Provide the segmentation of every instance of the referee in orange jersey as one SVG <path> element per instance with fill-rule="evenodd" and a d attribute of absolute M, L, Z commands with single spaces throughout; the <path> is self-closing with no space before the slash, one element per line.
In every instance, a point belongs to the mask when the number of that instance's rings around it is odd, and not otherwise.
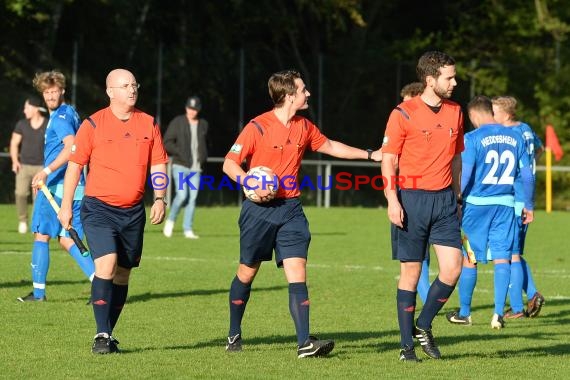
<path fill-rule="evenodd" d="M 454 59 L 445 53 L 433 51 L 422 55 L 416 68 L 419 80 L 425 87 L 421 95 L 402 103 L 392 111 L 388 121 L 383 142 L 382 174 L 392 182 L 384 189 L 388 203 L 388 214 L 392 230 L 392 250 L 393 258 L 400 261 L 400 274 L 397 293 L 397 306 L 401 340 L 400 360 L 417 361 L 413 338 L 417 338 L 425 354 L 438 360 L 441 356 L 432 334 L 432 322 L 453 291 L 461 271 L 462 261 L 459 208 L 461 164 L 461 153 L 464 149 L 463 140 L 463 118 L 461 107 L 449 99 L 457 83 Z M 416 322 L 414 323 L 417 287 L 423 261 L 429 244 L 433 245 L 439 264 L 439 274 L 430 287 L 425 304 Z M 400 175 L 395 177 L 397 167 Z"/>
<path fill-rule="evenodd" d="M 259 181 L 247 181 L 253 187 L 261 202 L 254 202 L 248 199 L 243 202 L 239 220 L 240 232 L 240 261 L 236 275 L 231 284 L 229 297 L 230 325 L 226 347 L 226 351 L 242 351 L 241 323 L 251 291 L 252 283 L 263 261 L 271 261 L 275 251 L 275 260 L 278 267 L 283 267 L 288 284 L 290 313 L 297 333 L 297 356 L 301 358 L 326 355 L 334 348 L 334 340 L 320 340 L 309 334 L 309 313 L 310 305 L 306 280 L 306 265 L 311 237 L 307 220 L 300 201 L 299 171 L 305 150 L 310 150 L 345 159 L 365 159 L 379 161 L 382 152 L 355 148 L 329 139 L 320 132 L 316 125 L 304 117 L 296 115 L 297 111 L 307 109 L 310 94 L 298 72 L 289 70 L 273 74 L 268 81 L 269 94 L 274 104 L 274 108 L 256 117 L 246 125 L 225 158 L 223 171 L 236 182 L 247 175 L 240 165 L 245 160 L 250 168 L 261 165 L 269 167 L 281 181 L 275 199 L 268 200 L 269 190 Z"/>
<path fill-rule="evenodd" d="M 90 165 L 81 212 L 81 217 L 87 239 L 95 264 L 95 276 L 92 283 L 91 297 L 97 329 L 92 348 L 94 354 L 118 353 L 117 342 L 112 333 L 126 300 L 131 269 L 139 266 L 143 245 L 143 234 L 146 218 L 143 198 L 147 174 L 150 167 L 150 175 L 165 175 L 168 158 L 163 145 L 159 126 L 151 116 L 135 108 L 139 86 L 133 74 L 125 69 L 116 69 L 109 73 L 106 80 L 106 91 L 111 104 L 87 118 L 80 127 L 71 154 L 64 181 L 64 193 L 59 218 L 64 228 L 69 228 L 71 220 L 71 206 L 75 187 L 84 166 Z M 155 197 L 150 213 L 151 224 L 161 224 L 165 215 L 165 189 L 154 189 Z"/>

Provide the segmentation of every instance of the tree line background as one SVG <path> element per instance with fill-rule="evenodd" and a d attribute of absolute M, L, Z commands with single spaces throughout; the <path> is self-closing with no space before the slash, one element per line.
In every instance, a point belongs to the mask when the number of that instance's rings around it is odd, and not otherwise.
<path fill-rule="evenodd" d="M 328 137 L 364 148 L 379 146 L 390 110 L 399 102 L 399 89 L 415 79 L 415 67 L 418 57 L 427 50 L 442 50 L 456 58 L 459 84 L 452 98 L 464 106 L 473 95 L 514 95 L 520 102 L 519 118 L 530 124 L 543 139 L 545 125 L 553 124 L 566 152 L 570 152 L 570 47 L 567 40 L 570 30 L 570 4 L 565 0 L 409 0 L 236 0 L 214 1 L 176 0 L 0 0 L 0 112 L 4 125 L 0 130 L 0 143 L 6 153 L 13 127 L 22 114 L 23 101 L 33 90 L 31 80 L 36 72 L 58 68 L 68 78 L 67 101 L 72 100 L 83 118 L 108 104 L 104 88 L 105 77 L 111 69 L 119 67 L 130 69 L 141 84 L 138 108 L 159 117 L 163 131 L 173 117 L 184 112 L 184 102 L 189 95 L 198 94 L 204 103 L 202 114 L 211 124 L 209 156 L 224 156 L 243 124 L 256 115 L 271 108 L 266 81 L 272 72 L 293 67 L 301 72 L 312 96 L 306 116 L 318 123 Z M 0 191 L 0 202 L 11 202 L 13 198 L 13 179 L 8 158 L 0 160 L 0 180 L 5 184 Z M 568 175 L 554 174 L 556 194 L 567 200 Z M 357 197 L 341 196 L 340 204 L 366 204 L 371 195 L 365 192 Z M 383 201 L 381 194 L 374 194 L 372 204 Z M 209 165 L 209 172 L 219 171 L 219 165 Z M 568 153 L 560 164 L 569 164 Z M 209 203 L 225 202 L 210 197 Z M 74 71 L 78 82 L 71 86 Z M 562 199 L 558 207 L 570 206 Z M 240 77 L 246 80 L 240 90 Z"/>

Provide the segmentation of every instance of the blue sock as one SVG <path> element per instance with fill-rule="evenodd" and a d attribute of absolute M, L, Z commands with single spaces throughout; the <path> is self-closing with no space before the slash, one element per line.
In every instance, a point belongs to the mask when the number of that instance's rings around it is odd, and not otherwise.
<path fill-rule="evenodd" d="M 128 285 L 124 285 L 112 284 L 112 290 L 111 305 L 109 317 L 110 331 L 111 335 L 116 324 L 121 313 L 127 298 L 128 290 Z"/>
<path fill-rule="evenodd" d="M 417 321 L 417 326 L 422 329 L 431 329 L 431 325 L 433 320 L 437 314 L 450 297 L 455 287 L 455 286 L 445 284 L 439 280 L 438 276 L 433 282 L 428 293 L 426 303 L 422 309 Z"/>
<path fill-rule="evenodd" d="M 298 343 L 300 347 L 309 337 L 309 314 L 310 304 L 308 294 L 308 290 L 305 282 L 301 282 L 297 283 L 289 283 L 289 310 L 295 325 Z"/>
<path fill-rule="evenodd" d="M 494 313 L 503 316 L 508 288 L 510 280 L 510 263 L 499 263 L 494 265 L 494 296 L 495 308 Z"/>
<path fill-rule="evenodd" d="M 429 258 L 426 258 L 422 263 L 421 275 L 420 276 L 417 287 L 417 291 L 423 304 L 425 304 L 430 285 L 429 278 Z"/>
<path fill-rule="evenodd" d="M 229 336 L 234 336 L 237 334 L 241 334 L 241 323 L 251 291 L 251 284 L 245 284 L 240 281 L 237 276 L 233 280 L 230 289 L 229 297 L 230 319 L 230 323 Z"/>
<path fill-rule="evenodd" d="M 530 300 L 534 296 L 537 291 L 530 267 L 525 259 L 521 256 L 520 258 L 522 266 L 523 274 L 523 289 L 527 295 L 527 299 Z"/>
<path fill-rule="evenodd" d="M 517 261 L 511 262 L 510 283 L 508 291 L 510 300 L 510 305 L 514 313 L 522 312 L 524 307 L 523 302 L 523 298 L 522 294 L 523 288 L 523 272 L 522 263 Z"/>
<path fill-rule="evenodd" d="M 85 275 L 92 281 L 95 272 L 95 268 L 93 260 L 91 256 L 83 257 L 78 247 L 74 244 L 69 248 L 69 253 L 78 264 Z"/>
<path fill-rule="evenodd" d="M 473 293 L 477 282 L 477 268 L 465 267 L 465 265 L 462 269 L 459 281 L 459 294 L 460 308 L 459 315 L 465 317 L 470 316 L 471 312 L 471 306 Z"/>
<path fill-rule="evenodd" d="M 93 279 L 91 289 L 91 297 L 95 319 L 97 327 L 97 333 L 106 333 L 110 335 L 111 331 L 110 320 L 111 301 L 113 288 L 112 280 L 106 280 L 95 276 Z"/>
<path fill-rule="evenodd" d="M 413 338 L 414 320 L 416 301 L 416 296 L 417 292 L 407 291 L 408 290 L 397 289 L 397 310 L 398 320 L 401 337 L 401 348 L 414 346 Z"/>
<path fill-rule="evenodd" d="M 45 290 L 47 275 L 49 268 L 50 261 L 49 246 L 49 242 L 34 241 L 32 252 L 32 259 L 31 266 L 34 298 L 41 298 L 45 296 Z"/>

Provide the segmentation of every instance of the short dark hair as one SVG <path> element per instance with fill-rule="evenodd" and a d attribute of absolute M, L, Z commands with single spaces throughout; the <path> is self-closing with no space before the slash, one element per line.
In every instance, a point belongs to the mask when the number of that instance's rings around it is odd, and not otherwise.
<path fill-rule="evenodd" d="M 269 78 L 268 85 L 269 94 L 273 102 L 276 107 L 283 105 L 286 95 L 293 95 L 296 93 L 297 89 L 294 79 L 301 78 L 300 72 L 293 70 L 285 70 L 275 73 Z"/>
<path fill-rule="evenodd" d="M 403 98 L 407 96 L 413 97 L 422 94 L 424 87 L 425 87 L 423 83 L 419 82 L 413 82 L 406 85 L 401 89 L 400 96 Z"/>
<path fill-rule="evenodd" d="M 485 96 L 481 95 L 477 95 L 468 103 L 467 108 L 467 112 L 474 111 L 478 112 L 487 113 L 493 115 L 493 111 L 492 104 L 493 106 L 491 99 Z"/>
<path fill-rule="evenodd" d="M 445 53 L 437 51 L 430 51 L 423 54 L 420 58 L 417 65 L 416 70 L 417 76 L 419 81 L 425 85 L 428 84 L 426 80 L 427 76 L 431 76 L 437 79 L 441 75 L 440 68 L 447 66 L 455 65 L 455 60 L 450 56 Z"/>

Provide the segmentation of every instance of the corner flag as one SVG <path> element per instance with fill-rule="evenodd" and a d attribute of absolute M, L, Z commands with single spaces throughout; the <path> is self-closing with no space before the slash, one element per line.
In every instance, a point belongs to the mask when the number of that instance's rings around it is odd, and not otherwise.
<path fill-rule="evenodd" d="M 546 125 L 546 141 L 545 146 L 551 149 L 555 157 L 556 161 L 558 161 L 562 158 L 564 153 L 562 148 L 560 144 L 554 129 L 551 125 Z"/>

